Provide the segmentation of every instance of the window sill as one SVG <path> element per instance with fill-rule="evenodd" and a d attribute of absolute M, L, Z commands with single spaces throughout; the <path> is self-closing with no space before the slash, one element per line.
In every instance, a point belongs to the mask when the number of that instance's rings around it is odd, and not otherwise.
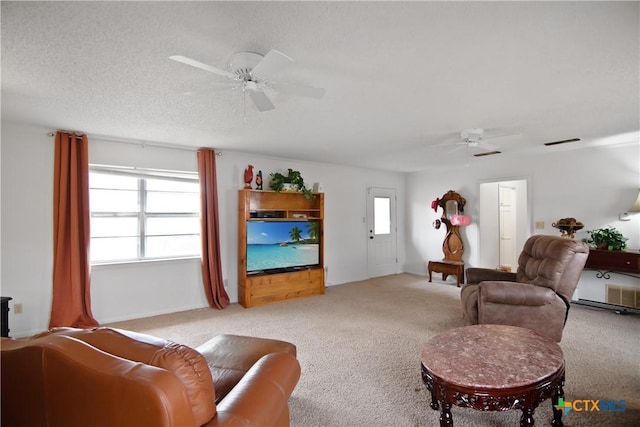
<path fill-rule="evenodd" d="M 90 268 L 97 271 L 105 269 L 125 267 L 132 267 L 146 265 L 161 264 L 182 263 L 186 262 L 190 263 L 195 261 L 200 262 L 201 258 L 200 256 L 193 256 L 191 257 L 169 258 L 148 259 L 140 260 L 135 260 L 119 261 L 91 264 Z"/>

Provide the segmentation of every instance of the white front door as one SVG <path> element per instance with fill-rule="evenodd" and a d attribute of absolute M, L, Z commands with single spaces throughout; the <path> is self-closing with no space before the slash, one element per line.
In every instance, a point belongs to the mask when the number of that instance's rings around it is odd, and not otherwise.
<path fill-rule="evenodd" d="M 393 274 L 397 274 L 397 240 L 396 217 L 396 198 L 395 189 L 373 187 L 369 187 L 367 191 L 367 240 L 368 246 L 368 278 L 384 276 Z"/>

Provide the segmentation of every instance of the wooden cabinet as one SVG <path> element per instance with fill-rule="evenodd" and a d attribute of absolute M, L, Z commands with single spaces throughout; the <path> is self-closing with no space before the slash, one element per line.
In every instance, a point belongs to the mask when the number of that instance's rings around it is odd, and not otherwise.
<path fill-rule="evenodd" d="M 312 199 L 306 199 L 303 194 L 295 192 L 280 192 L 244 189 L 239 191 L 238 204 L 238 291 L 239 303 L 246 308 L 296 298 L 324 294 L 323 228 L 324 224 L 324 193 L 313 193 Z M 277 269 L 248 273 L 247 268 L 247 246 L 249 222 L 277 223 L 286 221 L 308 221 L 317 224 L 317 235 L 319 253 L 318 264 L 310 267 L 287 269 Z"/>

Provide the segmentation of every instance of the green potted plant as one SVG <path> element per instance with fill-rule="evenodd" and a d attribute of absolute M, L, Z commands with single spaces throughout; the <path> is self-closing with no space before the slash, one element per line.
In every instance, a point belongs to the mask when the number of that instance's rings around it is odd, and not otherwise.
<path fill-rule="evenodd" d="M 590 237 L 589 239 L 585 239 L 586 242 L 591 244 L 593 248 L 612 251 L 623 251 L 626 247 L 628 238 L 624 237 L 620 231 L 610 225 L 606 227 L 587 231 Z"/>
<path fill-rule="evenodd" d="M 306 188 L 305 184 L 300 172 L 289 167 L 287 174 L 285 175 L 279 172 L 271 173 L 270 188 L 276 192 L 285 191 L 296 191 L 301 193 L 308 199 L 312 199 L 312 193 L 310 189 Z"/>

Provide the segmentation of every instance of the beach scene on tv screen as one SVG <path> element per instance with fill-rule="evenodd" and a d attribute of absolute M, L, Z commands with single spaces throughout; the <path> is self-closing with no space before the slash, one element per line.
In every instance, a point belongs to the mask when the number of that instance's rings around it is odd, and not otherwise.
<path fill-rule="evenodd" d="M 312 221 L 253 221 L 247 223 L 247 272 L 314 265 L 319 263 L 319 223 Z"/>

